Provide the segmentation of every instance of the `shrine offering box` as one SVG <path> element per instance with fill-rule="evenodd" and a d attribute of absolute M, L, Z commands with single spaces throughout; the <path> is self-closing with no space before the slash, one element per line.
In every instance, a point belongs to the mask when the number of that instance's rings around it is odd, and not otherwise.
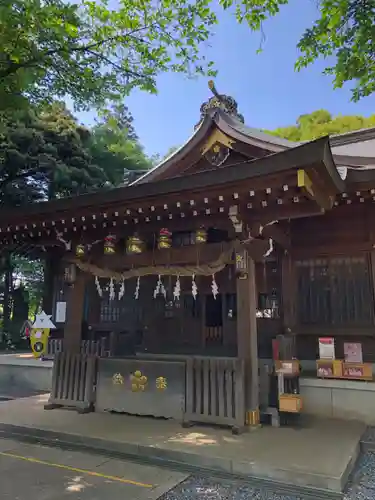
<path fill-rule="evenodd" d="M 342 378 L 343 372 L 343 360 L 337 360 L 321 359 L 316 361 L 317 371 L 317 376 L 320 378 Z"/>
<path fill-rule="evenodd" d="M 282 394 L 280 395 L 279 396 L 279 411 L 282 412 L 295 413 L 299 413 L 301 412 L 303 407 L 301 395 L 289 394 Z"/>
<path fill-rule="evenodd" d="M 282 373 L 285 375 L 295 376 L 299 375 L 300 371 L 300 365 L 298 360 L 290 360 L 286 361 L 276 360 L 275 363 L 275 367 L 276 373 Z"/>

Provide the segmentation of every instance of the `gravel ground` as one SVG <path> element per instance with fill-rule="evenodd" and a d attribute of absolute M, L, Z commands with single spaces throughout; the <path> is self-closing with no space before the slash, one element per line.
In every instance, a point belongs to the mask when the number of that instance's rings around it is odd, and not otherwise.
<path fill-rule="evenodd" d="M 234 482 L 226 481 L 212 480 L 192 475 L 189 479 L 182 483 L 176 488 L 164 495 L 161 500 L 251 500 L 304 500 L 302 497 L 290 496 L 283 494 L 275 494 L 263 491 L 243 484 L 239 485 Z"/>
<path fill-rule="evenodd" d="M 265 500 L 305 500 L 303 497 L 283 494 L 272 493 L 249 486 L 228 481 L 211 480 L 197 476 L 192 476 L 174 489 L 163 496 L 161 500 Z M 362 455 L 359 461 L 355 472 L 344 496 L 343 500 L 375 500 L 375 452 L 369 452 Z"/>
<path fill-rule="evenodd" d="M 344 497 L 344 500 L 375 500 L 375 452 L 367 452 L 362 455 L 359 460 L 358 465 L 351 481 L 348 486 L 347 491 Z"/>

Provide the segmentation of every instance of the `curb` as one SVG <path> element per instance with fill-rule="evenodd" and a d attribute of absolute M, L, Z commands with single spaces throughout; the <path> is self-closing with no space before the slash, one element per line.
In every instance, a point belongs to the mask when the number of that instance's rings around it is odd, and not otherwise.
<path fill-rule="evenodd" d="M 373 439 L 368 439 L 368 434 L 373 434 L 373 431 L 374 427 L 369 425 L 363 434 L 360 441 L 361 450 L 363 453 L 370 452 L 374 452 L 375 450 L 375 440 Z"/>
<path fill-rule="evenodd" d="M 126 460 L 142 464 L 163 467 L 176 471 L 188 473 L 192 475 L 207 476 L 250 484 L 253 487 L 266 490 L 272 493 L 301 496 L 305 499 L 318 500 L 338 500 L 343 498 L 343 493 L 311 486 L 302 486 L 249 474 L 243 474 L 228 470 L 229 460 L 221 459 L 210 460 L 210 465 L 200 455 L 163 450 L 149 446 L 141 446 L 129 443 L 120 443 L 98 438 L 84 437 L 77 435 L 18 426 L 0 423 L 0 437 L 32 444 L 38 444 L 76 451 L 85 451 L 93 454 L 104 455 L 111 458 Z"/>

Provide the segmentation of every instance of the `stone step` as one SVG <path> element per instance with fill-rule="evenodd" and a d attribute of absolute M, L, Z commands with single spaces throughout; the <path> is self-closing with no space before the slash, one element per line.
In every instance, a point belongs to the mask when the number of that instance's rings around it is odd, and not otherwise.
<path fill-rule="evenodd" d="M 48 446 L 75 451 L 82 451 L 117 459 L 131 461 L 142 464 L 158 465 L 169 469 L 206 477 L 229 480 L 249 485 L 272 494 L 284 495 L 292 498 L 296 497 L 305 500 L 342 500 L 345 493 L 325 489 L 299 485 L 263 478 L 227 472 L 216 468 L 202 465 L 186 458 L 179 460 L 176 454 L 170 456 L 166 453 L 159 453 L 155 449 L 152 454 L 149 447 L 138 446 L 136 450 L 125 443 L 118 445 L 105 440 L 92 438 L 82 439 L 60 432 L 55 432 L 10 425 L 0 424 L 0 437 L 12 439 L 32 444 L 36 443 Z"/>

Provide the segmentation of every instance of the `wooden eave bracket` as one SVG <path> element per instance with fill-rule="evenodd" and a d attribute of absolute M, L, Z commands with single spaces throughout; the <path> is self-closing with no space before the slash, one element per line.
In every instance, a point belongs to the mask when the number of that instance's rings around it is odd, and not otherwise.
<path fill-rule="evenodd" d="M 280 245 L 284 249 L 289 250 L 291 246 L 290 236 L 285 230 L 285 228 L 281 227 L 279 221 L 275 220 L 266 220 L 261 222 L 257 221 L 250 224 L 248 228 L 249 234 L 256 238 L 264 238 L 268 240 L 270 238 Z"/>
<path fill-rule="evenodd" d="M 297 185 L 309 198 L 313 200 L 322 208 L 326 210 L 332 208 L 334 201 L 334 197 L 318 186 L 316 184 L 311 178 L 305 170 L 299 169 L 297 172 Z"/>

